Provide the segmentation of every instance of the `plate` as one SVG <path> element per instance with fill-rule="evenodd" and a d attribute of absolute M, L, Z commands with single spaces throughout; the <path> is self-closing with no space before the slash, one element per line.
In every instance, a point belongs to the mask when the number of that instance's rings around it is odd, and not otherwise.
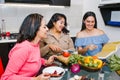
<path fill-rule="evenodd" d="M 46 67 L 45 69 L 43 69 L 43 71 L 42 71 L 43 73 L 49 73 L 51 74 L 54 73 L 56 70 L 57 74 L 59 74 L 62 73 L 62 75 L 58 77 L 51 77 L 50 80 L 60 80 L 63 76 L 65 74 L 65 70 L 62 68 L 57 66 L 50 66 L 50 67 Z M 63 73 L 62 73 L 63 72 Z"/>

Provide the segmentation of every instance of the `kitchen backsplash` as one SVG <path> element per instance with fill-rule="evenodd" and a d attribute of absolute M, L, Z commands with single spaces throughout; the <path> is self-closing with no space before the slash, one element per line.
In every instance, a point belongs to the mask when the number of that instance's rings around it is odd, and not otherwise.
<path fill-rule="evenodd" d="M 79 31 L 81 23 L 82 11 L 82 5 L 80 2 L 79 4 L 75 5 L 77 4 L 71 4 L 71 6 L 69 7 L 52 7 L 54 6 L 46 7 L 41 6 L 30 4 L 32 5 L 26 5 L 20 6 L 4 4 L 0 4 L 0 23 L 1 25 L 1 20 L 4 19 L 6 24 L 5 23 L 6 27 L 6 31 L 14 32 L 18 32 L 20 26 L 23 20 L 28 14 L 33 13 L 39 13 L 43 15 L 46 21 L 46 23 L 47 23 L 53 14 L 57 12 L 57 13 L 59 12 L 65 14 L 68 20 L 69 29 L 72 30 L 70 34 L 72 34 L 74 36 L 76 33 L 75 32 Z"/>

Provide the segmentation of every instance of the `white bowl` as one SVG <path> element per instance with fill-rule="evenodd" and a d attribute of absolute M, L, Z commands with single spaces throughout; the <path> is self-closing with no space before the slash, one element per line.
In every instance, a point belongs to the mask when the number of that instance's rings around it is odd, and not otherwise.
<path fill-rule="evenodd" d="M 55 66 L 49 66 L 51 67 L 46 67 L 45 70 L 44 68 L 42 72 L 45 73 L 51 73 L 51 74 L 55 72 L 53 71 L 57 71 L 57 74 L 60 74 L 62 72 L 64 73 L 59 77 L 51 77 L 50 80 L 60 80 L 63 76 L 65 74 L 65 70 L 63 68 Z"/>

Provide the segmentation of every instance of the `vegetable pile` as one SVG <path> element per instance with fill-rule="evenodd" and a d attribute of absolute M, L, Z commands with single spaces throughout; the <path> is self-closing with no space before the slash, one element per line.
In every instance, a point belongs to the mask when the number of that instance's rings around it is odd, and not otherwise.
<path fill-rule="evenodd" d="M 95 56 L 83 56 L 78 54 L 74 54 L 70 56 L 69 59 L 69 63 L 72 64 L 79 64 L 86 67 L 96 69 L 100 69 L 103 65 L 103 64 L 102 60 L 99 59 Z"/>
<path fill-rule="evenodd" d="M 71 64 L 77 64 L 79 60 L 82 60 L 83 58 L 83 56 L 81 55 L 76 54 L 72 54 L 69 58 L 69 64 L 73 65 Z"/>
<path fill-rule="evenodd" d="M 120 57 L 114 54 L 114 55 L 111 56 L 108 60 L 108 66 L 110 67 L 111 71 L 115 71 L 120 70 Z"/>
<path fill-rule="evenodd" d="M 62 62 L 66 65 L 70 65 L 70 68 L 71 72 L 76 73 L 78 73 L 80 70 L 80 66 L 90 69 L 99 70 L 101 67 L 102 69 L 103 64 L 102 60 L 98 59 L 97 56 L 83 56 L 79 54 L 70 54 L 69 56 L 61 55 L 58 56 L 57 59 Z"/>

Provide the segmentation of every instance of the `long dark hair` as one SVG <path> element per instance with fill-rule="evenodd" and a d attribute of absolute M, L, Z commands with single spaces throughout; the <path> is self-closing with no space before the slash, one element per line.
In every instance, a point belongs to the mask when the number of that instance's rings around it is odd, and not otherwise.
<path fill-rule="evenodd" d="M 24 20 L 19 30 L 18 39 L 17 38 L 17 43 L 20 43 L 25 40 L 31 41 L 34 40 L 35 37 L 37 32 L 38 31 L 40 26 L 41 26 L 41 23 L 43 16 L 37 13 L 33 13 L 33 14 L 28 15 Z"/>
<path fill-rule="evenodd" d="M 47 26 L 49 29 L 50 29 L 54 27 L 54 24 L 52 23 L 56 22 L 62 18 L 66 19 L 65 20 L 65 25 L 64 23 L 65 26 L 62 30 L 62 32 L 67 34 L 68 32 L 69 34 L 69 30 L 66 29 L 67 25 L 67 19 L 65 15 L 60 13 L 55 13 L 51 18 L 48 23 Z"/>
<path fill-rule="evenodd" d="M 95 13 L 91 11 L 87 11 L 89 12 L 86 12 L 84 16 L 83 15 L 82 26 L 81 31 L 85 29 L 86 29 L 85 23 L 84 22 L 86 19 L 87 18 L 90 16 L 93 16 L 95 20 L 95 23 L 94 28 L 97 28 L 97 21 Z"/>

